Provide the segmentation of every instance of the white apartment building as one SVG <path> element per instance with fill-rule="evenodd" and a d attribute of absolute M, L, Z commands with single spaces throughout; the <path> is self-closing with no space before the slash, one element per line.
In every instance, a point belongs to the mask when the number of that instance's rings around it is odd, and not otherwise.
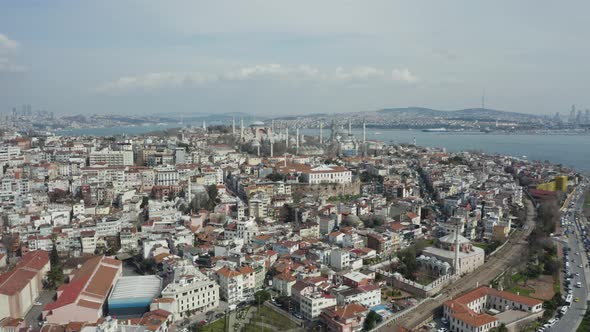
<path fill-rule="evenodd" d="M 133 151 L 119 151 L 103 150 L 99 151 L 91 152 L 89 156 L 89 163 L 91 166 L 100 163 L 105 163 L 110 166 L 130 166 L 134 164 L 134 160 Z"/>
<path fill-rule="evenodd" d="M 174 273 L 174 281 L 166 286 L 162 293 L 162 299 L 173 299 L 169 308 L 173 310 L 174 320 L 177 320 L 186 317 L 188 313 L 193 311 L 206 312 L 218 307 L 219 303 L 219 286 L 215 281 L 210 279 L 202 273 L 189 262 L 183 262 L 185 263 L 175 268 Z"/>
<path fill-rule="evenodd" d="M 321 165 L 302 172 L 303 179 L 309 184 L 330 183 L 334 183 L 347 184 L 352 182 L 352 172 L 345 168 L 346 167 L 327 165 Z"/>
<path fill-rule="evenodd" d="M 350 265 L 351 261 L 350 254 L 348 251 L 341 249 L 336 249 L 331 251 L 330 256 L 330 266 L 335 269 L 335 270 L 340 271 L 347 269 Z"/>
<path fill-rule="evenodd" d="M 6 164 L 11 160 L 17 157 L 21 154 L 21 151 L 19 147 L 15 146 L 0 146 L 0 165 L 2 165 Z"/>
<path fill-rule="evenodd" d="M 224 267 L 218 270 L 216 274 L 220 287 L 220 296 L 230 304 L 235 304 L 254 294 L 256 287 L 256 283 L 255 270 L 247 265 L 238 269 L 232 269 L 228 267 Z"/>
<path fill-rule="evenodd" d="M 361 286 L 353 288 L 346 286 L 342 286 L 338 289 L 334 290 L 333 294 L 336 296 L 337 301 L 338 305 L 344 305 L 352 303 L 359 303 L 368 308 L 370 308 L 380 304 L 381 302 L 381 289 L 378 285 L 369 284 Z"/>
<path fill-rule="evenodd" d="M 173 186 L 178 185 L 179 179 L 178 171 L 174 168 L 170 167 L 164 167 L 155 169 L 155 186 Z"/>
<path fill-rule="evenodd" d="M 300 309 L 303 316 L 306 320 L 312 321 L 319 317 L 321 313 L 322 309 L 334 306 L 338 303 L 335 296 L 331 295 L 320 292 L 315 292 L 308 295 L 302 295 L 300 299 Z"/>

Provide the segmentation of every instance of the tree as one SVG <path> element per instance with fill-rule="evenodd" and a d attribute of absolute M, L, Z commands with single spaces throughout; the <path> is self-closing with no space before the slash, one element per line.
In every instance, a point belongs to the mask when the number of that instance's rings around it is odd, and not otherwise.
<path fill-rule="evenodd" d="M 268 175 L 267 174 L 266 178 L 271 181 L 277 182 L 278 181 L 284 181 L 285 177 L 283 174 L 276 173 L 272 173 Z"/>
<path fill-rule="evenodd" d="M 373 311 L 370 311 L 367 315 L 365 319 L 364 326 L 363 326 L 365 331 L 369 331 L 375 328 L 376 324 L 382 321 L 382 318 L 378 314 Z"/>
<path fill-rule="evenodd" d="M 61 285 L 64 281 L 63 267 L 58 254 L 55 243 L 54 242 L 52 250 L 50 253 L 50 270 L 47 274 L 46 288 L 55 289 Z"/>
<path fill-rule="evenodd" d="M 255 303 L 260 304 L 261 304 L 271 299 L 271 293 L 265 290 L 261 290 L 254 293 L 254 295 Z"/>
<path fill-rule="evenodd" d="M 414 274 L 417 270 L 419 266 L 416 257 L 416 252 L 414 247 L 410 247 L 399 252 L 398 256 L 401 264 L 398 268 L 398 272 L 406 278 L 410 280 L 415 280 Z"/>

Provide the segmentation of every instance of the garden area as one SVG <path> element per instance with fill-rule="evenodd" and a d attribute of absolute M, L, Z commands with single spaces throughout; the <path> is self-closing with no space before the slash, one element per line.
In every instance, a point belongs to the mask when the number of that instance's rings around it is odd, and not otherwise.
<path fill-rule="evenodd" d="M 253 307 L 251 311 L 250 321 L 245 326 L 243 332 L 257 332 L 265 330 L 269 331 L 286 331 L 296 329 L 293 331 L 304 331 L 298 327 L 296 323 L 283 315 L 268 307 L 261 304 L 259 311 L 257 307 Z"/>
<path fill-rule="evenodd" d="M 201 327 L 196 331 L 200 332 L 223 332 L 225 327 L 224 323 L 224 319 L 219 319 L 212 323 Z"/>

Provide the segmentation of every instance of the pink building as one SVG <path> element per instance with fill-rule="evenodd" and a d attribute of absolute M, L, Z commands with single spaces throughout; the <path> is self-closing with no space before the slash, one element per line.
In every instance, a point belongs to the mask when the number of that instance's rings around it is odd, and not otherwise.
<path fill-rule="evenodd" d="M 103 316 L 103 306 L 112 287 L 115 283 L 122 273 L 122 263 L 120 261 L 102 256 L 98 256 L 92 258 L 87 261 L 75 272 L 74 276 L 68 284 L 63 285 L 58 289 L 56 301 L 47 305 L 43 309 L 43 316 L 47 322 L 57 324 L 66 324 L 73 321 L 80 322 L 96 322 L 99 318 Z"/>
<path fill-rule="evenodd" d="M 24 255 L 15 268 L 10 271 L 0 275 L 0 318 L 8 317 L 17 318 L 22 318 L 29 310 L 33 305 L 33 303 L 38 297 L 43 285 L 43 279 L 50 268 L 48 252 L 39 250 L 40 251 L 32 251 Z"/>

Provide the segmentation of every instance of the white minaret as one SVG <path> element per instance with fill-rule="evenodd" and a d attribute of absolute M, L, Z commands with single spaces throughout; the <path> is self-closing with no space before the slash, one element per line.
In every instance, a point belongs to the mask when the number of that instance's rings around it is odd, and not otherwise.
<path fill-rule="evenodd" d="M 244 134 L 244 122 L 242 117 L 240 120 L 241 122 L 240 127 L 241 125 L 240 130 L 240 138 L 243 138 Z"/>
<path fill-rule="evenodd" d="M 290 147 L 289 146 L 289 131 L 287 126 L 285 129 L 285 140 L 286 148 Z"/>
<path fill-rule="evenodd" d="M 274 120 L 271 120 L 271 134 L 274 134 Z"/>
<path fill-rule="evenodd" d="M 258 144 L 257 147 L 257 156 L 260 157 L 260 144 Z"/>
<path fill-rule="evenodd" d="M 274 155 L 273 145 L 273 141 L 271 138 L 270 143 L 270 157 L 273 157 Z"/>
<path fill-rule="evenodd" d="M 203 122 L 202 126 L 204 131 L 208 130 L 207 129 L 206 122 L 204 119 Z"/>
<path fill-rule="evenodd" d="M 366 143 L 366 123 L 364 119 L 363 121 L 363 145 L 367 144 Z"/>
<path fill-rule="evenodd" d="M 236 116 L 232 117 L 232 135 L 235 136 L 235 117 Z"/>
<path fill-rule="evenodd" d="M 319 128 L 320 132 L 319 141 L 320 144 L 323 144 L 323 121 L 320 121 Z"/>
<path fill-rule="evenodd" d="M 460 224 L 458 221 L 457 226 L 457 228 L 455 232 L 455 238 L 454 245 L 455 243 L 454 254 L 454 271 L 456 276 L 460 276 L 459 256 L 459 240 Z"/>
<path fill-rule="evenodd" d="M 298 154 L 299 144 L 300 139 L 299 138 L 299 127 L 296 127 L 296 154 Z"/>

